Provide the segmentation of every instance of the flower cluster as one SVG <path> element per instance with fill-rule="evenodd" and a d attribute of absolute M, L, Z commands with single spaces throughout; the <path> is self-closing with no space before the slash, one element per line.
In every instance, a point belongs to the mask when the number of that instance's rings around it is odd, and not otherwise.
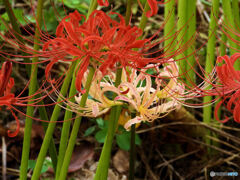
<path fill-rule="evenodd" d="M 226 107 L 234 114 L 235 121 L 240 122 L 237 112 L 240 108 L 239 101 L 239 72 L 233 68 L 233 64 L 240 57 L 238 53 L 229 58 L 228 56 L 218 57 L 217 63 L 227 62 L 226 64 L 217 66 L 216 70 L 219 79 L 223 86 L 209 91 L 206 87 L 212 84 L 211 79 L 207 80 L 199 86 L 189 87 L 185 87 L 183 83 L 179 81 L 178 77 L 180 76 L 177 64 L 171 57 L 175 56 L 185 50 L 187 46 L 170 53 L 166 53 L 154 56 L 164 49 L 160 49 L 153 53 L 148 50 L 158 45 L 162 42 L 161 40 L 153 41 L 158 36 L 155 34 L 150 38 L 141 40 L 142 30 L 135 26 L 126 25 L 124 18 L 120 14 L 111 12 L 107 14 L 102 11 L 96 10 L 87 19 L 76 11 L 68 15 L 61 20 L 57 28 L 55 37 L 47 36 L 43 33 L 41 34 L 42 50 L 37 52 L 29 48 L 25 47 L 26 52 L 35 56 L 43 57 L 48 59 L 41 62 L 49 62 L 45 69 L 45 76 L 48 81 L 56 85 L 45 97 L 51 94 L 52 91 L 56 91 L 61 84 L 62 77 L 57 80 L 53 80 L 50 75 L 55 64 L 61 62 L 77 62 L 75 87 L 79 93 L 76 97 L 76 104 L 63 97 L 62 101 L 69 105 L 71 110 L 83 116 L 92 117 L 96 117 L 104 114 L 113 106 L 123 104 L 128 104 L 128 111 L 132 113 L 136 113 L 136 117 L 130 120 L 125 125 L 126 130 L 133 124 L 143 121 L 151 121 L 165 115 L 182 104 L 184 100 L 207 95 L 215 95 L 224 90 L 222 94 L 224 98 L 218 105 L 218 109 L 229 97 L 230 99 Z M 10 75 L 12 64 L 6 61 L 2 67 L 0 81 L 0 98 L 1 106 L 7 106 L 11 111 L 18 123 L 17 117 L 12 110 L 14 105 L 27 106 L 27 102 L 34 96 L 24 98 L 16 97 L 10 92 L 14 82 Z M 95 77 L 92 83 L 89 94 L 91 98 L 88 99 L 85 107 L 79 107 L 79 103 L 84 92 L 82 86 L 86 81 L 89 66 L 92 66 L 96 70 Z M 149 5 L 151 10 L 145 14 L 149 17 L 157 13 L 159 3 L 163 3 L 162 1 L 148 0 Z M 116 68 L 123 68 L 122 81 L 118 88 L 114 86 Z M 108 1 L 98 0 L 99 5 L 108 6 Z M 115 99 L 109 97 L 108 92 L 118 94 Z M 151 76 L 146 72 L 150 69 L 154 69 L 155 74 Z M 32 105 L 36 105 L 41 99 L 36 99 Z M 112 16 L 117 17 L 115 21 Z"/>

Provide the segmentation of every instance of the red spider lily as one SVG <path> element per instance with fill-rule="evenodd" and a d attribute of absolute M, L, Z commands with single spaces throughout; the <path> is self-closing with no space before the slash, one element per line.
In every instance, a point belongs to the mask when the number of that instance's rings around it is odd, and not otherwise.
<path fill-rule="evenodd" d="M 215 110 L 215 115 L 217 120 L 219 120 L 219 117 L 217 116 L 217 112 L 221 105 L 222 104 L 226 101 L 228 101 L 226 106 L 229 111 L 233 113 L 234 120 L 239 123 L 240 123 L 240 118 L 239 114 L 240 110 L 240 72 L 239 70 L 235 70 L 234 65 L 234 64 L 240 57 L 240 53 L 236 53 L 230 57 L 226 55 L 225 56 L 221 56 L 217 58 L 217 63 L 219 63 L 219 64 L 216 69 L 218 78 L 223 86 L 223 90 L 222 94 L 220 94 L 223 98 L 218 104 Z M 225 120 L 221 121 L 222 122 L 226 122 L 230 119 L 226 117 Z"/>
<path fill-rule="evenodd" d="M 33 106 L 37 107 L 43 105 L 38 105 L 38 103 L 44 99 L 46 97 L 54 91 L 51 90 L 47 95 L 45 94 L 38 98 L 34 98 L 37 94 L 41 94 L 45 91 L 49 89 L 48 87 L 44 89 L 41 89 L 44 85 L 37 90 L 33 95 L 25 97 L 20 97 L 27 88 L 28 84 L 24 88 L 21 93 L 19 93 L 16 97 L 11 91 L 14 86 L 14 80 L 11 76 L 12 68 L 12 63 L 8 61 L 7 61 L 2 64 L 2 67 L 0 71 L 0 110 L 4 105 L 9 110 L 14 118 L 15 118 L 17 126 L 16 130 L 13 132 L 8 131 L 8 136 L 10 137 L 14 137 L 18 134 L 20 127 L 19 119 L 18 118 L 14 112 L 15 111 L 23 115 L 28 116 L 22 112 L 15 107 L 15 106 L 20 107 Z M 33 117 L 29 117 L 35 120 L 41 121 L 45 121 L 46 120 L 41 120 Z M 50 104 L 45 104 L 44 106 L 56 105 L 55 104 L 57 103 L 54 103 Z"/>
<path fill-rule="evenodd" d="M 118 15 L 120 21 L 113 20 L 110 16 L 103 12 L 95 10 L 90 16 L 88 20 L 81 24 L 81 21 L 85 18 L 76 11 L 71 13 L 62 20 L 58 26 L 56 32 L 56 38 L 50 40 L 44 44 L 43 50 L 52 55 L 51 62 L 47 65 L 45 73 L 47 79 L 49 79 L 49 74 L 54 64 L 60 61 L 70 62 L 80 60 L 76 74 L 76 87 L 79 92 L 82 92 L 81 87 L 81 83 L 84 73 L 89 65 L 93 66 L 101 71 L 103 76 L 111 71 L 116 69 L 118 63 L 123 68 L 130 67 L 140 69 L 150 63 L 165 62 L 171 57 L 181 52 L 179 50 L 167 57 L 167 54 L 163 54 L 155 58 L 147 58 L 146 56 L 152 55 L 158 52 L 162 51 L 162 49 L 153 53 L 146 53 L 149 49 L 157 45 L 163 41 L 151 42 L 156 35 L 155 35 L 148 39 L 138 40 L 142 33 L 141 29 L 137 27 L 132 27 L 129 25 L 125 25 L 124 18 L 118 13 L 110 13 Z M 141 49 L 138 51 L 135 49 Z"/>
<path fill-rule="evenodd" d="M 151 10 L 146 13 L 146 16 L 149 17 L 150 17 L 157 14 L 158 10 L 158 4 L 163 4 L 164 3 L 163 0 L 158 1 L 156 0 L 147 0 Z"/>
<path fill-rule="evenodd" d="M 94 11 L 86 22 L 81 25 L 78 24 L 82 20 L 83 16 L 76 11 L 75 12 L 64 18 L 59 25 L 56 31 L 56 38 L 49 40 L 44 46 L 43 50 L 49 50 L 53 55 L 52 61 L 48 65 L 46 69 L 46 76 L 48 79 L 48 75 L 54 63 L 60 60 L 65 61 L 74 61 L 81 58 L 81 61 L 77 73 L 76 87 L 78 91 L 81 91 L 81 81 L 84 73 L 90 64 L 100 69 L 103 75 L 107 73 L 108 69 L 112 69 L 116 67 L 116 63 L 119 62 L 123 67 L 132 66 L 140 67 L 150 62 L 145 58 L 141 57 L 139 53 L 134 51 L 133 48 L 138 48 L 142 47 L 146 40 L 136 40 L 142 34 L 141 30 L 136 27 L 125 26 L 124 18 L 119 14 L 120 22 L 113 20 L 102 11 Z M 73 59 L 66 59 L 67 55 L 70 55 L 76 57 Z"/>
<path fill-rule="evenodd" d="M 12 106 L 12 104 L 15 104 L 16 102 L 15 96 L 12 92 L 11 94 L 11 89 L 13 88 L 14 84 L 14 79 L 10 77 L 12 69 L 12 63 L 8 62 L 4 62 L 0 71 L 0 107 L 3 106 L 7 106 L 8 108 L 11 112 L 15 119 L 17 124 L 17 128 L 15 132 L 12 133 L 8 131 L 8 135 L 9 137 L 13 137 L 17 135 L 19 131 L 20 126 L 19 121 L 17 117 L 13 111 L 11 110 Z"/>

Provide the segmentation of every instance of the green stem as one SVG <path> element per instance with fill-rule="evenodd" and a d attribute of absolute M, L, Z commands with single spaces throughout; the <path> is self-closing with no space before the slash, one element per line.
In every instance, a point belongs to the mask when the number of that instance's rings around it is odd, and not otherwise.
<path fill-rule="evenodd" d="M 139 27 L 143 32 L 144 30 L 145 29 L 148 18 L 146 15 L 147 11 L 151 9 L 150 8 L 147 1 L 146 1 L 143 13 L 142 14 L 140 22 Z"/>
<path fill-rule="evenodd" d="M 49 149 L 49 154 L 51 158 L 54 171 L 56 172 L 57 164 L 57 152 L 56 147 L 54 143 L 54 139 L 52 138 L 51 137 Z M 40 118 L 43 120 L 49 121 L 47 120 L 49 120 L 46 110 L 44 106 L 40 107 L 39 106 L 39 110 Z M 42 122 L 42 126 L 43 126 L 45 132 L 47 131 L 48 123 L 46 122 Z M 44 105 L 42 101 L 38 104 L 43 105 Z"/>
<path fill-rule="evenodd" d="M 236 25 L 234 21 L 233 12 L 231 6 L 231 1 L 227 0 L 222 0 L 222 6 L 224 14 L 225 24 L 230 28 L 234 30 L 232 31 L 236 31 Z M 228 39 L 229 41 L 229 43 L 232 48 L 230 48 L 230 54 L 233 55 L 236 51 L 237 53 L 238 46 L 235 42 L 230 39 Z M 237 36 L 231 32 L 227 30 L 227 31 L 232 39 L 233 39 L 237 40 Z M 239 68 L 239 64 L 238 62 L 240 61 L 238 61 L 234 64 L 237 65 L 235 66 Z M 233 48 L 235 49 L 232 49 Z"/>
<path fill-rule="evenodd" d="M 211 72 L 214 65 L 215 59 L 215 49 L 216 39 L 215 35 L 217 24 L 215 17 L 217 17 L 219 12 L 219 0 L 213 0 L 212 5 L 211 19 L 209 27 L 208 38 L 207 50 L 207 54 L 205 66 L 205 73 L 207 74 Z M 203 108 L 203 121 L 206 123 L 210 123 L 210 122 L 212 118 L 212 106 L 207 106 Z M 205 97 L 204 98 L 204 103 L 210 102 L 212 99 L 212 97 L 211 96 L 207 96 Z M 205 77 L 208 78 L 210 77 Z"/>
<path fill-rule="evenodd" d="M 175 0 L 165 0 L 168 1 L 165 5 L 164 10 L 164 17 L 165 19 L 169 18 L 168 19 L 164 27 L 164 36 L 166 39 L 164 41 L 164 52 L 166 53 L 170 50 L 172 52 L 174 52 L 175 43 L 174 39 L 175 40 L 174 36 L 175 32 Z"/>
<path fill-rule="evenodd" d="M 135 144 L 135 125 L 134 123 L 131 127 L 131 144 L 130 153 L 129 168 L 129 180 L 134 180 L 135 163 L 136 152 L 135 147 L 136 149 Z"/>
<path fill-rule="evenodd" d="M 190 19 L 189 26 L 189 27 L 187 30 L 187 38 L 188 40 L 193 39 L 196 31 L 196 0 L 192 0 L 188 2 L 187 6 L 187 20 Z M 188 72 L 187 75 L 187 84 L 190 86 L 195 83 L 195 73 L 194 69 L 195 65 L 195 57 L 194 53 L 195 49 L 195 42 L 191 41 L 191 45 L 187 50 L 186 55 L 190 57 L 187 57 L 187 68 L 186 68 Z"/>
<path fill-rule="evenodd" d="M 91 0 L 91 3 L 88 11 L 87 18 L 88 19 L 92 12 L 96 9 L 98 4 L 97 1 L 98 0 Z"/>
<path fill-rule="evenodd" d="M 76 141 L 76 140 L 80 126 L 82 117 L 78 115 L 74 122 L 73 127 L 67 148 L 62 166 L 60 174 L 61 175 L 57 178 L 60 180 L 65 180 L 68 172 L 68 167 L 70 163 L 72 155 Z M 85 88 L 86 92 L 84 93 L 82 97 L 79 105 L 80 107 L 84 107 L 86 103 L 88 96 L 89 91 L 91 84 L 95 71 L 95 69 L 94 68 L 90 66 L 89 68 L 89 72 L 86 83 Z"/>
<path fill-rule="evenodd" d="M 235 26 L 239 28 L 235 29 L 238 31 L 239 34 L 240 22 L 240 16 L 239 12 L 240 14 L 239 7 L 239 0 L 232 0 L 232 8 L 233 12 L 234 22 Z M 237 38 L 238 41 L 240 38 L 238 37 L 237 36 L 238 40 Z"/>
<path fill-rule="evenodd" d="M 222 56 L 226 55 L 226 50 L 227 46 L 226 48 L 227 37 L 225 33 L 222 33 L 220 45 L 220 56 Z"/>
<path fill-rule="evenodd" d="M 222 56 L 226 55 L 226 45 L 227 37 L 225 33 L 222 33 L 220 44 L 220 56 Z M 217 115 L 220 119 L 221 115 L 221 109 L 220 107 L 217 113 Z M 220 98 L 215 104 L 215 109 L 217 105 L 220 101 Z M 214 119 L 216 123 L 216 116 Z"/>
<path fill-rule="evenodd" d="M 32 178 L 34 180 L 39 178 L 41 171 L 43 163 L 45 159 L 50 142 L 51 139 L 56 125 L 56 123 L 55 123 L 58 119 L 60 112 L 62 103 L 58 103 L 54 108 L 46 133 L 42 144 L 34 170 Z M 68 90 L 69 85 L 71 81 L 76 64 L 76 60 L 75 62 L 73 62 L 66 76 L 60 91 L 60 93 L 62 96 L 63 97 L 58 97 L 57 102 L 60 102 L 62 99 L 66 94 Z"/>
<path fill-rule="evenodd" d="M 240 17 L 239 12 L 240 14 L 239 7 L 239 0 L 232 0 L 232 5 L 233 17 L 233 21 L 235 29 L 232 30 L 236 31 L 234 32 L 240 34 Z M 238 70 L 240 70 L 240 63 L 239 61 L 235 61 L 237 62 L 234 65 L 234 67 Z M 236 35 L 234 35 L 235 40 L 238 42 L 240 42 L 240 37 Z M 235 43 L 237 50 L 235 52 L 240 49 L 239 43 Z"/>
<path fill-rule="evenodd" d="M 30 149 L 31 137 L 32 123 L 32 119 L 29 117 L 32 117 L 34 112 L 34 107 L 30 105 L 30 106 L 27 107 L 27 114 L 25 126 L 22 155 L 20 173 L 20 179 L 23 180 L 27 179 L 28 162 Z M 31 95 L 35 93 L 37 85 L 37 64 L 33 64 L 32 63 L 31 70 L 31 80 L 29 86 L 29 95 Z M 43 2 L 42 0 L 38 0 L 37 9 L 37 20 L 40 27 L 42 20 L 42 16 Z M 40 29 L 38 28 L 37 27 L 35 31 L 34 44 L 34 50 L 38 50 L 40 47 L 39 48 Z M 32 60 L 33 63 L 37 62 L 38 61 L 38 57 L 34 57 Z M 30 102 L 27 104 L 31 104 Z"/>
<path fill-rule="evenodd" d="M 99 161 L 96 173 L 94 179 L 95 180 L 106 180 L 108 176 L 108 171 L 110 158 L 111 154 L 112 144 L 116 128 L 115 124 L 117 124 L 119 116 L 117 116 L 117 107 L 119 106 L 114 106 L 111 110 L 108 129 L 107 136 L 104 142 L 104 144 Z"/>
<path fill-rule="evenodd" d="M 131 9 L 132 5 L 132 0 L 127 0 L 127 6 L 125 20 L 125 24 L 128 25 L 129 23 L 132 11 Z"/>
<path fill-rule="evenodd" d="M 177 29 L 179 32 L 178 37 L 177 35 L 177 40 L 178 46 L 177 44 L 177 49 L 179 49 L 186 44 L 186 37 L 184 37 L 186 31 L 186 27 L 187 18 L 186 20 L 187 13 L 186 8 L 187 10 L 187 1 L 185 0 L 179 0 L 178 3 L 178 16 Z M 186 79 L 184 78 L 184 74 L 186 71 L 186 63 L 185 59 L 186 53 L 185 51 L 177 56 L 179 68 L 179 74 L 182 75 L 182 79 Z"/>
<path fill-rule="evenodd" d="M 208 36 L 207 53 L 206 61 L 205 66 L 205 73 L 207 74 L 211 72 L 215 62 L 215 54 L 216 36 L 215 36 L 217 24 L 215 17 L 217 17 L 219 12 L 219 0 L 213 0 L 212 3 L 212 7 L 211 18 L 209 28 Z M 212 106 L 207 106 L 203 108 L 203 122 L 208 123 L 210 123 L 212 118 Z M 212 101 L 212 96 L 205 96 L 203 100 L 204 104 Z M 208 138 L 206 138 L 206 143 L 210 145 L 212 144 L 212 141 Z M 211 134 L 210 130 L 206 133 L 210 136 Z M 211 154 L 211 149 L 209 149 L 208 150 Z M 209 78 L 209 76 L 205 77 L 208 78 Z"/>

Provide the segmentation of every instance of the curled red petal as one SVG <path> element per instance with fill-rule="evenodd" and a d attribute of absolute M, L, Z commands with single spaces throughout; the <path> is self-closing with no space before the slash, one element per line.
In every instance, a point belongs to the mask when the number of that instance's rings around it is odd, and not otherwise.
<path fill-rule="evenodd" d="M 218 112 L 220 108 L 224 101 L 225 100 L 221 100 L 220 103 L 219 101 L 215 108 L 214 113 L 214 117 L 215 115 L 216 120 L 222 123 L 224 123 L 230 120 L 229 119 L 228 116 L 227 118 L 226 116 L 224 120 L 220 120 L 218 116 Z"/>
<path fill-rule="evenodd" d="M 13 111 L 10 109 L 10 110 L 16 121 L 16 130 L 13 132 L 12 133 L 9 129 L 8 131 L 9 132 L 7 132 L 9 137 L 13 137 L 17 136 L 17 135 L 19 132 L 20 128 L 20 124 L 19 120 Z"/>
<path fill-rule="evenodd" d="M 50 62 L 46 67 L 45 72 L 45 77 L 47 81 L 51 81 L 51 79 L 49 77 L 50 72 L 53 66 L 56 61 L 54 61 Z"/>
<path fill-rule="evenodd" d="M 150 9 L 146 14 L 147 17 L 150 17 L 157 14 L 158 10 L 158 4 L 156 0 L 147 0 L 149 5 Z"/>

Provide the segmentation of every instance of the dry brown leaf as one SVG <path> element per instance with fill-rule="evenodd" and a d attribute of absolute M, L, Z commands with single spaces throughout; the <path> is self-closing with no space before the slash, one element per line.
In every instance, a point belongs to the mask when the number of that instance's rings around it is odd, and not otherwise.
<path fill-rule="evenodd" d="M 94 148 L 92 144 L 88 143 L 82 143 L 82 144 L 76 147 L 72 155 L 71 161 L 69 167 L 68 172 L 73 172 L 78 170 L 83 167 L 84 163 L 87 161 L 92 159 L 94 154 Z"/>
<path fill-rule="evenodd" d="M 129 153 L 126 151 L 120 150 L 119 149 L 113 158 L 113 164 L 115 168 L 116 168 L 119 173 L 123 173 L 129 170 Z"/>

